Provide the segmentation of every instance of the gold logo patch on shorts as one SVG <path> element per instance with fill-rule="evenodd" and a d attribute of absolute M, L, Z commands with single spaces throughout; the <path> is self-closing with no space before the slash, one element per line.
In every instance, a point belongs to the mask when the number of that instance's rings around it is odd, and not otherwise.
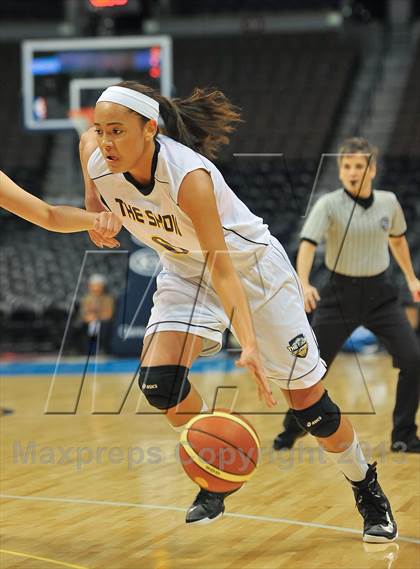
<path fill-rule="evenodd" d="M 306 338 L 303 334 L 299 334 L 291 340 L 289 342 L 287 348 L 292 355 L 296 357 L 303 358 L 307 357 L 308 349 L 308 343 Z"/>

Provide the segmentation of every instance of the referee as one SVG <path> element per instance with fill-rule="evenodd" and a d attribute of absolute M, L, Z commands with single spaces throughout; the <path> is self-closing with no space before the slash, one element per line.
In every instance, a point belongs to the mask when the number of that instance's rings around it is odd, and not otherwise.
<path fill-rule="evenodd" d="M 361 324 L 369 329 L 381 340 L 393 358 L 394 367 L 399 367 L 391 440 L 391 451 L 420 453 L 420 441 L 417 437 L 415 419 L 420 394 L 420 345 L 398 300 L 398 289 L 387 280 L 385 273 L 390 263 L 389 248 L 403 272 L 414 301 L 420 302 L 420 282 L 414 273 L 405 233 L 407 228 L 403 212 L 394 193 L 371 189 L 376 172 L 376 150 L 364 138 L 351 138 L 344 141 L 339 150 L 338 167 L 342 188 L 322 196 L 314 205 L 301 231 L 301 240 L 297 258 L 297 271 L 302 283 L 306 312 L 315 311 L 312 326 L 317 337 L 321 356 L 330 366 L 347 337 Z M 317 289 L 309 283 L 309 278 L 317 245 L 326 238 L 325 263 L 330 273 L 328 282 L 319 295 Z M 274 449 L 291 448 L 297 438 L 306 434 L 293 418 L 293 411 L 289 409 L 284 421 L 284 431 L 274 439 Z"/>

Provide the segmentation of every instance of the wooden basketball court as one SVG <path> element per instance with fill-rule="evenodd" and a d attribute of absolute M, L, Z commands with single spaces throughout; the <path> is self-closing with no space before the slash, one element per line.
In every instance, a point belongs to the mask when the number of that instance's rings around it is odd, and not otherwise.
<path fill-rule="evenodd" d="M 234 398 L 234 385 L 240 386 L 234 409 L 241 413 L 260 412 L 246 417 L 254 424 L 262 440 L 263 454 L 260 466 L 249 483 L 226 501 L 228 515 L 213 524 L 199 527 L 185 527 L 185 511 L 196 495 L 196 487 L 185 476 L 176 456 L 177 433 L 139 397 L 137 388 L 133 387 L 120 414 L 116 413 L 132 377 L 128 374 L 87 377 L 76 414 L 43 414 L 51 380 L 51 376 L 3 376 L 0 383 L 2 405 L 16 409 L 13 415 L 1 417 L 1 526 L 0 565 L 3 569 L 65 567 L 92 569 L 304 569 L 330 567 L 337 569 L 390 568 L 420 568 L 419 492 L 420 486 L 419 456 L 389 453 L 389 443 L 396 374 L 387 355 L 365 356 L 359 359 L 364 379 L 354 356 L 340 355 L 326 383 L 330 392 L 344 410 L 351 413 L 370 462 L 376 460 L 381 484 L 390 498 L 399 527 L 400 538 L 396 544 L 368 546 L 361 541 L 362 520 L 356 509 L 350 487 L 343 477 L 319 454 L 317 445 L 306 436 L 292 451 L 273 452 L 271 448 L 273 437 L 279 432 L 286 405 L 281 399 L 275 413 L 266 411 L 256 399 L 254 384 L 244 373 L 221 374 L 217 373 L 192 374 L 192 381 L 211 402 L 218 386 L 232 387 L 218 392 L 217 406 L 228 407 Z M 59 376 L 50 403 L 56 410 L 67 411 L 72 408 L 79 376 Z"/>

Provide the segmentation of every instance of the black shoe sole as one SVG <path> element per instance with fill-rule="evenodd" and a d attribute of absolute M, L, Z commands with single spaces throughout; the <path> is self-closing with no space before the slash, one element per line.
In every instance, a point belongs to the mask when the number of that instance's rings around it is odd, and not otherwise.
<path fill-rule="evenodd" d="M 188 526 L 205 525 L 209 524 L 215 521 L 216 521 L 223 516 L 224 512 L 220 512 L 218 515 L 213 518 L 203 518 L 199 520 L 193 521 L 190 522 L 186 521 L 186 525 Z"/>
<path fill-rule="evenodd" d="M 368 543 L 391 543 L 397 539 L 398 537 L 398 531 L 395 536 L 389 538 L 385 536 L 381 536 L 369 535 L 367 534 L 363 535 L 363 542 Z"/>

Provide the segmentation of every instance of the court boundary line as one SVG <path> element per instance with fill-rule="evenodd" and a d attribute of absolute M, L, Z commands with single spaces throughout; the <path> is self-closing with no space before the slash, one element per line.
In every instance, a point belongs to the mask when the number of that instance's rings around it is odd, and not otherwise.
<path fill-rule="evenodd" d="M 23 496 L 0 494 L 0 499 L 12 499 L 34 501 L 41 501 L 61 503 L 67 503 L 83 505 L 102 505 L 116 507 L 131 507 L 141 509 L 186 512 L 186 508 L 182 508 L 174 506 L 157 505 L 115 501 L 56 497 L 38 496 Z M 284 518 L 236 513 L 225 513 L 224 515 L 228 517 L 273 523 L 281 523 L 291 525 L 336 531 L 354 534 L 361 536 L 362 532 L 356 529 L 313 522 L 306 522 Z M 410 543 L 420 544 L 420 539 L 412 537 L 399 536 L 397 540 Z"/>
<path fill-rule="evenodd" d="M 40 360 L 35 359 L 10 362 L 0 360 L 0 373 L 2 377 L 22 377 L 51 375 L 55 372 L 57 376 L 66 375 L 76 375 L 82 373 L 86 365 L 86 357 L 82 356 L 78 361 L 62 360 L 57 364 L 57 361 L 52 359 Z M 132 374 L 137 368 L 139 364 L 139 358 L 119 358 L 107 359 L 103 361 L 93 361 L 88 363 L 88 373 L 114 374 L 116 373 L 125 374 Z M 202 360 L 194 362 L 190 373 L 195 373 L 202 374 L 210 372 L 216 373 L 223 372 L 236 373 L 241 371 L 234 365 L 234 361 L 230 357 L 217 355 L 210 360 Z"/>
<path fill-rule="evenodd" d="M 89 569 L 85 566 L 76 565 L 65 562 L 60 561 L 50 558 L 32 555 L 33 554 L 28 554 L 11 550 L 4 549 L 0 549 L 0 553 L 3 553 L 20 557 L 23 557 L 29 559 L 34 559 L 38 561 L 46 561 L 46 562 L 66 567 L 73 569 Z"/>

